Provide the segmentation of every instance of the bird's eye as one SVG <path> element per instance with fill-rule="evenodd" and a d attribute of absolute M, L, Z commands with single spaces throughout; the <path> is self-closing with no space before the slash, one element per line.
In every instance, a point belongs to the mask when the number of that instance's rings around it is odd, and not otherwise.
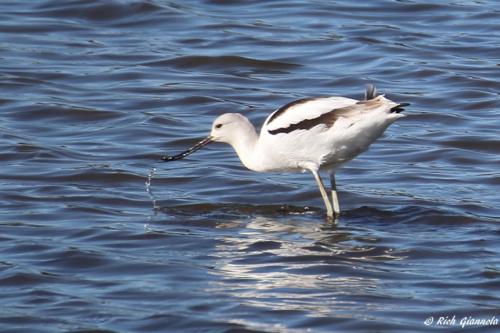
<path fill-rule="evenodd" d="M 222 124 L 218 123 L 220 124 L 216 124 L 215 127 L 216 128 L 218 129 L 222 127 Z"/>

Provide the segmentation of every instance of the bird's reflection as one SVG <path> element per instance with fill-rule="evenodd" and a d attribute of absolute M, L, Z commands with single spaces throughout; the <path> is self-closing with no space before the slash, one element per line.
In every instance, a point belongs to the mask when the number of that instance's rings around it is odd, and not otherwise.
<path fill-rule="evenodd" d="M 355 304 L 357 298 L 383 292 L 379 282 L 379 274 L 386 274 L 375 263 L 399 259 L 390 248 L 383 248 L 374 250 L 374 246 L 365 242 L 356 235 L 356 229 L 338 227 L 331 223 L 315 222 L 310 219 L 275 219 L 267 217 L 255 217 L 247 222 L 236 234 L 225 237 L 216 247 L 217 266 L 213 272 L 221 277 L 209 287 L 237 298 L 248 305 L 285 310 L 303 310 L 322 316 L 341 309 L 348 309 Z"/>

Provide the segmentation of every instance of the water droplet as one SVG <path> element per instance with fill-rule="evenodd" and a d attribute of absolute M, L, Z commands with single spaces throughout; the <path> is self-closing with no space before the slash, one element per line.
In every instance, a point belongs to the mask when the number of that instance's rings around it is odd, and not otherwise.
<path fill-rule="evenodd" d="M 154 217 L 157 215 L 158 209 L 155 197 L 151 187 L 152 183 L 152 180 L 157 170 L 155 167 L 151 168 L 147 175 L 147 178 L 145 182 L 145 189 L 151 199 L 153 211 L 153 215 L 150 215 L 148 219 L 150 221 L 144 225 L 145 231 L 148 232 L 152 230 L 153 230 L 150 225 L 153 221 Z"/>

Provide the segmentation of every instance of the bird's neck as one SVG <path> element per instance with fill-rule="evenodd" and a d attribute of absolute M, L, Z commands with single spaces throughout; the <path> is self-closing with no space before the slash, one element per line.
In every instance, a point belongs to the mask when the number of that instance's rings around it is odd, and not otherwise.
<path fill-rule="evenodd" d="M 255 129 L 249 121 L 246 125 L 241 128 L 241 133 L 238 133 L 238 136 L 231 142 L 231 146 L 233 147 L 242 163 L 249 169 L 256 171 L 260 171 L 259 170 L 260 161 L 257 142 L 258 142 L 258 135 Z"/>

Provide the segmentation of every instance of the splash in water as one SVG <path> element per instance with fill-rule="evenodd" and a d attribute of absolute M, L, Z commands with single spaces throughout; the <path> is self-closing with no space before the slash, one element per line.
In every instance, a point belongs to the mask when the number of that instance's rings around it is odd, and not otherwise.
<path fill-rule="evenodd" d="M 151 168 L 147 175 L 147 178 L 145 182 L 145 189 L 149 196 L 151 200 L 153 208 L 153 215 L 150 215 L 148 219 L 148 223 L 145 223 L 144 227 L 146 232 L 152 231 L 151 223 L 152 223 L 154 218 L 157 214 L 159 206 L 158 208 L 157 204 L 156 199 L 152 191 L 151 186 L 152 180 L 157 170 L 154 166 L 153 168 Z"/>

